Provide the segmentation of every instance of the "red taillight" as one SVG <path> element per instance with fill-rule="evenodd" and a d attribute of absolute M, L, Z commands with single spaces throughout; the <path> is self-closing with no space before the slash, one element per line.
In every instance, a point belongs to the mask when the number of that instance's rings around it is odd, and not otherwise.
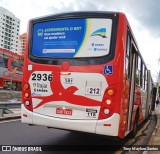
<path fill-rule="evenodd" d="M 106 90 L 104 94 L 103 100 L 100 111 L 99 116 L 99 120 L 101 119 L 105 119 L 113 115 L 113 114 L 115 110 L 115 106 L 116 102 L 115 104 L 116 98 L 116 86 L 113 86 L 107 89 Z"/>
<path fill-rule="evenodd" d="M 27 109 L 31 111 L 33 111 L 32 103 L 31 94 L 31 90 L 29 84 L 30 83 L 25 82 L 23 85 L 22 98 L 23 103 L 26 109 Z"/>
<path fill-rule="evenodd" d="M 27 114 L 23 114 L 23 117 L 27 117 L 28 115 Z"/>
<path fill-rule="evenodd" d="M 111 124 L 104 124 L 104 126 L 111 126 Z"/>

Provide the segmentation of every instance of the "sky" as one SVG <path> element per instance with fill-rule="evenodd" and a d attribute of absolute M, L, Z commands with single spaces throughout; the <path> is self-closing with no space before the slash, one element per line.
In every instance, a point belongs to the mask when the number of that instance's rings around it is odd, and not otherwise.
<path fill-rule="evenodd" d="M 159 62 L 160 56 L 160 20 L 159 11 L 160 9 L 159 0 L 0 0 L 0 6 L 1 6 L 12 12 L 15 16 L 21 20 L 20 30 L 20 34 L 21 34 L 27 31 L 27 24 L 29 19 L 42 16 L 59 13 L 63 12 L 74 11 L 116 11 L 125 13 L 130 24 L 135 37 L 139 47 L 139 49 L 147 65 L 148 69 L 150 69 L 154 82 L 157 82 L 158 73 L 160 70 L 160 60 Z"/>

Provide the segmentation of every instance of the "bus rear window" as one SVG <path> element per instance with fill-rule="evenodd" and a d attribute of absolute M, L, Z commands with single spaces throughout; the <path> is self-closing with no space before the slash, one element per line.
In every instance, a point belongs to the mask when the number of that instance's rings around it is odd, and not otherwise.
<path fill-rule="evenodd" d="M 43 22 L 39 23 L 35 23 L 33 26 L 32 55 L 35 56 L 39 57 L 62 58 L 67 58 L 94 57 L 99 57 L 104 56 L 109 54 L 111 38 L 112 24 L 112 19 L 100 18 L 90 18 L 86 19 L 76 19 L 56 20 Z"/>

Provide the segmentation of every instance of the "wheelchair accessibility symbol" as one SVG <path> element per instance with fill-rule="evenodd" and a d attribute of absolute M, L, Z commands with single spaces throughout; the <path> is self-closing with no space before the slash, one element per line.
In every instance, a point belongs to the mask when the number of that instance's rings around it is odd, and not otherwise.
<path fill-rule="evenodd" d="M 107 65 L 109 66 L 104 66 L 104 74 L 107 75 L 112 75 L 113 73 L 113 66 L 111 65 Z"/>

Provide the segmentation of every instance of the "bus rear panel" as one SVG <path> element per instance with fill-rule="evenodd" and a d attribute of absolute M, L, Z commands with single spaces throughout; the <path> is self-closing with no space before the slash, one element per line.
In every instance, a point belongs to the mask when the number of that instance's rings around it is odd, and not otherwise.
<path fill-rule="evenodd" d="M 34 19 L 29 21 L 28 34 L 28 39 L 26 52 L 23 71 L 22 112 L 22 122 L 30 124 L 41 125 L 56 128 L 93 133 L 124 138 L 127 125 L 127 117 L 122 111 L 128 108 L 127 104 L 123 110 L 124 77 L 124 68 L 125 42 L 122 37 L 126 38 L 126 33 L 124 27 L 127 22 L 124 15 L 120 13 L 101 12 L 97 13 L 93 12 L 80 12 L 76 13 L 66 13 Z"/>

